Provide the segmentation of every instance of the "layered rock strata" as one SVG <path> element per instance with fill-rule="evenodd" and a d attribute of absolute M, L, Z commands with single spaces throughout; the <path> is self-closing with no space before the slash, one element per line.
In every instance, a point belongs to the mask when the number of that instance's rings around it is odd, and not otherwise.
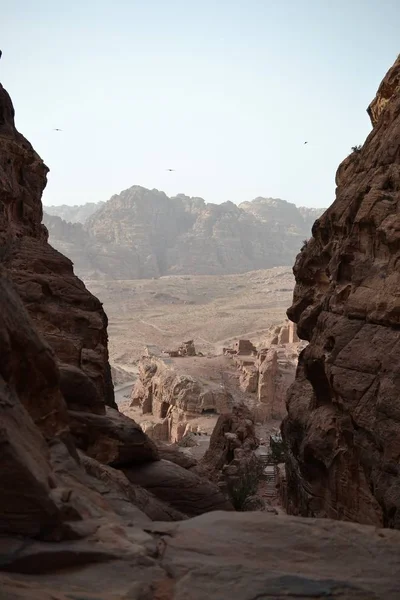
<path fill-rule="evenodd" d="M 287 315 L 296 323 L 299 336 L 310 342 L 300 357 L 296 378 L 288 396 L 288 416 L 284 423 L 283 432 L 288 448 L 287 472 L 288 508 L 292 513 L 308 516 L 322 516 L 400 528 L 400 398 L 400 56 L 382 82 L 369 110 L 373 128 L 362 147 L 354 150 L 339 166 L 336 176 L 336 198 L 333 204 L 315 223 L 312 238 L 297 258 L 294 268 L 296 280 L 293 303 Z"/>

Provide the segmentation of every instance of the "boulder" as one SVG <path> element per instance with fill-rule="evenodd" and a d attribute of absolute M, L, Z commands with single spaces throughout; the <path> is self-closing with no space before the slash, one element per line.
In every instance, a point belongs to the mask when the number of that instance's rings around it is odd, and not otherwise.
<path fill-rule="evenodd" d="M 242 471 L 246 469 L 248 464 L 255 459 L 255 451 L 259 445 L 259 441 L 255 433 L 254 420 L 251 412 L 244 404 L 235 404 L 231 412 L 220 416 L 211 436 L 209 447 L 195 471 L 205 474 L 225 488 L 230 479 L 235 477 Z"/>
<path fill-rule="evenodd" d="M 77 447 L 82 450 L 89 456 L 105 464 L 116 467 L 138 464 L 149 461 L 154 461 L 159 459 L 158 451 L 154 443 L 142 430 L 140 426 L 131 419 L 114 409 L 107 407 L 105 416 L 79 411 L 68 411 L 71 431 Z"/>
<path fill-rule="evenodd" d="M 95 484 L 91 480 L 90 485 L 100 492 L 116 513 L 132 522 L 137 526 L 146 527 L 150 521 L 179 521 L 187 518 L 187 516 L 170 505 L 163 502 L 153 494 L 144 488 L 131 482 L 122 471 L 112 468 L 97 461 L 80 452 L 79 456 L 86 473 L 97 480 Z"/>
<path fill-rule="evenodd" d="M 214 510 L 233 510 L 230 502 L 226 500 L 224 496 L 215 484 L 176 464 L 167 460 L 162 460 L 152 463 L 148 463 L 133 469 L 124 467 L 123 471 L 129 481 L 142 487 L 149 491 L 163 502 L 190 517 Z"/>
<path fill-rule="evenodd" d="M 169 445 L 162 442 L 157 442 L 157 448 L 160 458 L 174 463 L 186 469 L 190 469 L 195 466 L 196 466 L 197 462 L 190 454 L 186 453 L 180 449 L 179 445 L 171 444 Z M 190 434 L 186 436 L 187 438 Z"/>
<path fill-rule="evenodd" d="M 80 369 L 71 365 L 59 364 L 60 380 L 60 388 L 67 405 L 70 410 L 75 411 L 91 412 L 100 415 L 105 414 L 105 407 L 103 399 L 99 395 L 98 391 L 92 380 Z"/>

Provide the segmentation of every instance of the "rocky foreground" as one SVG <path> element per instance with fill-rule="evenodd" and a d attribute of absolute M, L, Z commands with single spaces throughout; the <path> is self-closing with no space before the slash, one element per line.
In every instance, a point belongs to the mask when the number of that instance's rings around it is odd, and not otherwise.
<path fill-rule="evenodd" d="M 301 598 L 398 599 L 400 571 L 400 532 L 329 520 L 269 516 L 262 513 L 234 513 L 217 486 L 182 466 L 147 437 L 137 424 L 113 408 L 107 357 L 106 319 L 98 302 L 73 274 L 70 261 L 49 247 L 41 220 L 41 195 L 45 182 L 46 167 L 30 145 L 15 129 L 13 109 L 8 93 L 0 86 L 0 305 L 0 436 L 2 451 L 0 455 L 0 597 L 9 600 L 197 600 Z M 358 301 L 345 304 L 345 314 L 335 315 L 339 323 L 349 315 L 365 314 L 361 329 L 379 327 L 364 357 L 370 357 L 369 369 L 362 363 L 366 374 L 382 360 L 381 386 L 376 395 L 385 414 L 384 429 L 375 426 L 368 437 L 365 423 L 346 438 L 344 427 L 323 439 L 330 445 L 342 431 L 343 457 L 356 467 L 349 490 L 365 465 L 362 453 L 355 452 L 353 440 L 362 439 L 374 446 L 379 433 L 382 444 L 377 450 L 384 481 L 392 484 L 381 489 L 392 492 L 381 505 L 394 519 L 387 524 L 397 526 L 396 511 L 389 512 L 389 497 L 396 509 L 395 445 L 397 396 L 390 396 L 395 380 L 396 356 L 391 336 L 396 326 L 396 297 L 399 287 L 394 265 L 398 253 L 395 202 L 397 142 L 395 122 L 400 112 L 398 91 L 386 99 L 399 62 L 389 76 L 378 111 L 374 109 L 375 129 L 363 150 L 368 157 L 378 135 L 381 149 L 373 154 L 387 180 L 391 171 L 387 199 L 371 205 L 371 211 L 388 211 L 367 262 L 371 286 L 354 295 Z M 316 338 L 306 333 L 320 311 L 314 310 L 326 276 L 305 259 L 308 272 L 320 285 L 315 295 L 303 279 L 295 296 L 309 290 L 297 306 L 300 335 L 312 339 L 304 353 L 294 390 L 301 384 L 305 403 L 298 415 L 299 423 L 292 426 L 296 402 L 290 401 L 285 433 L 292 452 L 293 473 L 302 473 L 306 483 L 314 471 L 321 479 L 313 454 L 301 440 L 304 433 L 301 418 L 332 411 L 325 391 L 310 402 L 309 388 L 324 379 Z M 375 264 L 377 257 L 388 267 L 382 293 L 376 283 Z M 341 233 L 341 220 L 333 208 L 322 221 Z M 341 273 L 353 282 L 351 245 Z M 369 238 L 360 234 L 356 254 L 363 259 Z M 354 374 L 351 361 L 358 355 L 354 346 L 343 368 Z M 351 208 L 354 199 L 351 179 L 345 195 Z M 335 353 L 337 347 L 335 338 L 324 351 Z M 319 417 L 312 418 L 307 429 L 313 433 Z M 363 521 L 363 512 L 354 510 L 349 516 Z M 343 237 L 338 234 L 334 247 L 339 252 Z M 358 172 L 351 161 L 349 167 L 357 183 Z M 316 237 L 307 249 L 306 258 L 318 242 Z M 360 389 L 352 377 L 350 383 L 356 395 Z M 326 254 L 318 253 L 314 259 L 317 266 Z M 332 422 L 342 425 L 346 419 L 341 415 Z M 320 485 L 328 498 L 326 478 Z M 382 337 L 386 340 L 385 352 L 379 344 Z M 299 507 L 304 507 L 303 495 L 299 493 Z"/>

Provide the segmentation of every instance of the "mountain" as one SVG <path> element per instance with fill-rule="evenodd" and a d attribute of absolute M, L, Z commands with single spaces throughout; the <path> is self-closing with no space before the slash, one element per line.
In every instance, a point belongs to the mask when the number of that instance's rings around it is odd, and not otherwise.
<path fill-rule="evenodd" d="M 44 210 L 48 215 L 57 216 L 66 221 L 72 223 L 83 223 L 105 203 L 101 201 L 97 203 L 90 202 L 83 205 L 75 205 L 71 206 L 67 205 L 53 206 L 44 206 Z"/>
<path fill-rule="evenodd" d="M 55 210 L 59 208 L 59 216 L 44 214 L 44 223 L 49 230 L 50 244 L 71 258 L 75 265 L 76 272 L 84 279 L 131 279 L 156 277 L 175 274 L 198 275 L 217 275 L 238 273 L 292 264 L 304 240 L 310 237 L 312 222 L 323 213 L 323 209 L 298 208 L 293 204 L 280 199 L 260 198 L 237 205 L 229 201 L 221 204 L 206 203 L 202 198 L 192 198 L 182 194 L 169 198 L 164 192 L 134 186 L 104 203 L 85 205 L 81 207 L 50 207 Z M 69 214 L 75 221 L 69 223 L 60 216 L 68 213 L 67 208 L 72 208 Z M 83 223 L 76 221 L 88 213 Z"/>

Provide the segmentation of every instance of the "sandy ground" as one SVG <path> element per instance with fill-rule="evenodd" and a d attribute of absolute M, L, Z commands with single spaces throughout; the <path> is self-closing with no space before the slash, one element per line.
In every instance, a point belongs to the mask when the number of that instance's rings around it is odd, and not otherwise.
<path fill-rule="evenodd" d="M 197 350 L 207 354 L 220 354 L 223 346 L 229 346 L 240 337 L 251 338 L 254 343 L 261 342 L 268 334 L 270 327 L 281 323 L 285 317 L 285 311 L 291 302 L 294 283 L 291 267 L 278 267 L 273 269 L 252 272 L 240 275 L 214 276 L 171 276 L 148 280 L 120 281 L 85 281 L 88 288 L 102 301 L 109 320 L 109 348 L 111 363 L 128 370 L 137 364 L 147 344 L 158 346 L 160 350 L 177 348 L 183 340 L 194 339 Z"/>

